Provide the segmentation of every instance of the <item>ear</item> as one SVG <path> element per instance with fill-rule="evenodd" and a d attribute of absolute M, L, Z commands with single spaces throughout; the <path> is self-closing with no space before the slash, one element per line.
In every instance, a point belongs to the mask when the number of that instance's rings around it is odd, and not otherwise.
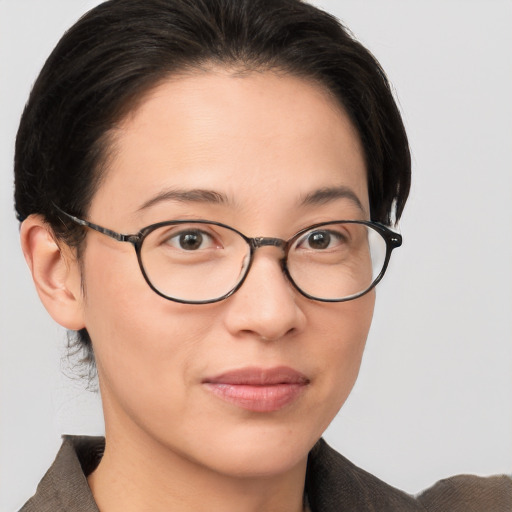
<path fill-rule="evenodd" d="M 70 330 L 78 330 L 84 327 L 83 302 L 80 267 L 73 250 L 63 243 L 59 244 L 49 224 L 39 215 L 31 215 L 22 222 L 20 233 L 22 250 L 31 272 L 39 296 L 46 309 L 55 321 Z"/>

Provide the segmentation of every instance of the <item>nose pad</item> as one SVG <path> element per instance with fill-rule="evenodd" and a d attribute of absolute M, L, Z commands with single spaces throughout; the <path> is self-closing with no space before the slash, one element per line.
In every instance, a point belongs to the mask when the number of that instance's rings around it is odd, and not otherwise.
<path fill-rule="evenodd" d="M 249 253 L 247 253 L 244 258 L 242 262 L 241 270 L 239 275 L 241 276 L 241 275 L 245 273 L 247 269 L 250 264 L 251 260 L 251 254 Z"/>

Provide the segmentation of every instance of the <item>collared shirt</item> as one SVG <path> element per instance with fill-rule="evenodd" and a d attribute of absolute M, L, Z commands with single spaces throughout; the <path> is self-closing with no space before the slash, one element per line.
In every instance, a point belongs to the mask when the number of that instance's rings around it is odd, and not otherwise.
<path fill-rule="evenodd" d="M 512 512 L 512 478 L 501 476 L 484 478 L 473 476 L 459 476 L 443 480 L 416 497 L 410 495 L 388 485 L 372 475 L 357 467 L 320 440 L 309 455 L 306 479 L 306 495 L 311 512 L 337 512 L 346 511 L 371 512 Z M 99 512 L 86 478 L 97 466 L 103 454 L 105 443 L 102 437 L 74 436 L 64 436 L 62 446 L 54 462 L 39 484 L 36 493 L 19 512 Z"/>

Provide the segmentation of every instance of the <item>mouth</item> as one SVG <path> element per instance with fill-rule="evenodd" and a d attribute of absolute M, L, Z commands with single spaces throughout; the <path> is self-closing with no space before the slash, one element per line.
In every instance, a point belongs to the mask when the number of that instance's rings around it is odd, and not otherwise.
<path fill-rule="evenodd" d="M 282 366 L 268 369 L 250 367 L 227 372 L 217 376 L 205 378 L 202 382 L 205 388 L 219 398 L 240 408 L 254 412 L 273 412 L 281 409 L 298 399 L 310 382 L 306 376 L 291 368 Z"/>

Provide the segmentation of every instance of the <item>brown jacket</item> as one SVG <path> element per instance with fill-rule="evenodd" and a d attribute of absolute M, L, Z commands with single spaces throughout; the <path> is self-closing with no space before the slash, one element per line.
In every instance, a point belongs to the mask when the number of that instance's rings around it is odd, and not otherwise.
<path fill-rule="evenodd" d="M 443 480 L 416 497 L 407 494 L 386 484 L 370 474 L 360 469 L 329 447 L 324 441 L 320 440 L 310 453 L 306 479 L 306 491 L 312 512 L 464 512 L 512 512 L 512 479 L 506 476 L 483 478 L 471 476 L 459 476 Z M 55 461 L 41 481 L 34 496 L 24 506 L 19 512 L 99 512 L 85 477 L 92 472 L 99 462 L 104 451 L 104 439 L 99 437 L 66 436 Z"/>

